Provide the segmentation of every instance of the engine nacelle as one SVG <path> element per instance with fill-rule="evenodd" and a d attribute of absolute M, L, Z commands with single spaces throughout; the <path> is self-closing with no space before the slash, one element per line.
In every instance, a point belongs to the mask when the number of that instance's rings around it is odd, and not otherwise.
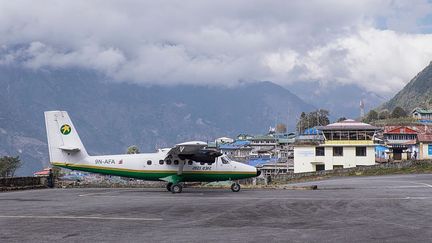
<path fill-rule="evenodd" d="M 216 160 L 216 158 L 222 155 L 222 153 L 216 150 L 212 149 L 202 149 L 192 154 L 180 154 L 178 155 L 180 159 L 184 160 L 186 159 L 195 161 L 200 162 L 202 162 L 210 164 L 214 163 Z"/>

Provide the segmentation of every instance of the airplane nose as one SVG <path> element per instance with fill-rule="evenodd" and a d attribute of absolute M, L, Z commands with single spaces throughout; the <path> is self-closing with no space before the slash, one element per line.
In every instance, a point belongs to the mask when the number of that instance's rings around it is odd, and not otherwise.
<path fill-rule="evenodd" d="M 261 172 L 260 170 L 256 169 L 256 175 L 257 177 L 260 176 Z"/>

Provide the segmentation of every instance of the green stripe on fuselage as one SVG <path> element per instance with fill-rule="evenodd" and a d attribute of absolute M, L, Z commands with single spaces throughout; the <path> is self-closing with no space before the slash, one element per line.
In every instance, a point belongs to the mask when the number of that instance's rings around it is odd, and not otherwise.
<path fill-rule="evenodd" d="M 113 168 L 107 167 L 77 164 L 53 163 L 53 165 L 69 169 L 90 172 L 102 174 L 119 176 L 154 181 L 158 181 L 162 178 L 177 174 L 177 170 L 137 170 L 118 168 Z M 234 180 L 255 177 L 256 175 L 255 173 L 247 172 L 241 172 L 231 171 L 227 172 L 223 171 L 183 171 L 181 177 L 183 182 L 206 181 L 217 181 Z"/>

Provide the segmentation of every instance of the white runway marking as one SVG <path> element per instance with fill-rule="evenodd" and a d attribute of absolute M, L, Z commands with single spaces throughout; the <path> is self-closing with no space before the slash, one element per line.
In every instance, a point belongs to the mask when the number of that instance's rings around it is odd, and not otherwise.
<path fill-rule="evenodd" d="M 77 195 L 81 197 L 92 196 L 99 196 L 99 195 L 112 193 L 114 193 L 110 191 L 108 192 L 101 192 L 89 193 L 83 194 Z"/>
<path fill-rule="evenodd" d="M 421 185 L 428 186 L 426 187 L 431 187 L 432 189 L 432 185 L 426 183 L 422 183 L 412 182 L 410 183 Z"/>
<path fill-rule="evenodd" d="M 34 219 L 84 219 L 105 220 L 119 220 L 140 221 L 161 221 L 164 219 L 160 218 L 138 218 L 118 217 L 108 217 L 88 216 L 51 216 L 31 215 L 0 215 L 0 218 L 13 218 Z"/>

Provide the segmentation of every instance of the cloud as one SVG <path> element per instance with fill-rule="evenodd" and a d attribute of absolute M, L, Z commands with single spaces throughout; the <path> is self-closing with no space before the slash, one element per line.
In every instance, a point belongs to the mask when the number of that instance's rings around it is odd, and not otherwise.
<path fill-rule="evenodd" d="M 86 1 L 82 0 L 62 2 L 44 1 L 0 1 L 0 66 L 15 63 L 34 69 L 49 67 L 84 67 L 100 71 L 115 80 L 147 84 L 195 84 L 232 86 L 242 82 L 261 80 L 273 81 L 283 85 L 299 82 L 319 81 L 323 85 L 355 84 L 366 90 L 393 93 L 399 89 L 432 59 L 431 38 L 421 23 L 431 11 L 431 4 L 427 1 L 393 1 L 388 0 L 344 1 L 329 0 L 293 1 L 200 1 L 196 2 L 182 1 Z"/>
<path fill-rule="evenodd" d="M 125 58 L 123 54 L 120 50 L 111 47 L 109 48 L 102 48 L 98 46 L 83 46 L 77 50 L 67 51 L 57 50 L 40 42 L 32 42 L 24 51 L 20 49 L 21 55 L 25 56 L 25 61 L 23 61 L 23 65 L 30 68 L 37 69 L 41 67 L 76 67 L 74 66 L 92 68 L 106 73 L 115 74 L 123 63 L 125 62 Z"/>
<path fill-rule="evenodd" d="M 373 28 L 368 28 L 357 31 L 357 33 L 336 39 L 332 42 L 320 47 L 313 48 L 295 62 L 305 70 L 297 77 L 302 80 L 319 80 L 325 83 L 335 82 L 342 84 L 356 84 L 368 91 L 373 91 L 387 94 L 397 92 L 412 78 L 432 60 L 432 34 L 403 34 L 389 30 L 380 30 Z"/>

